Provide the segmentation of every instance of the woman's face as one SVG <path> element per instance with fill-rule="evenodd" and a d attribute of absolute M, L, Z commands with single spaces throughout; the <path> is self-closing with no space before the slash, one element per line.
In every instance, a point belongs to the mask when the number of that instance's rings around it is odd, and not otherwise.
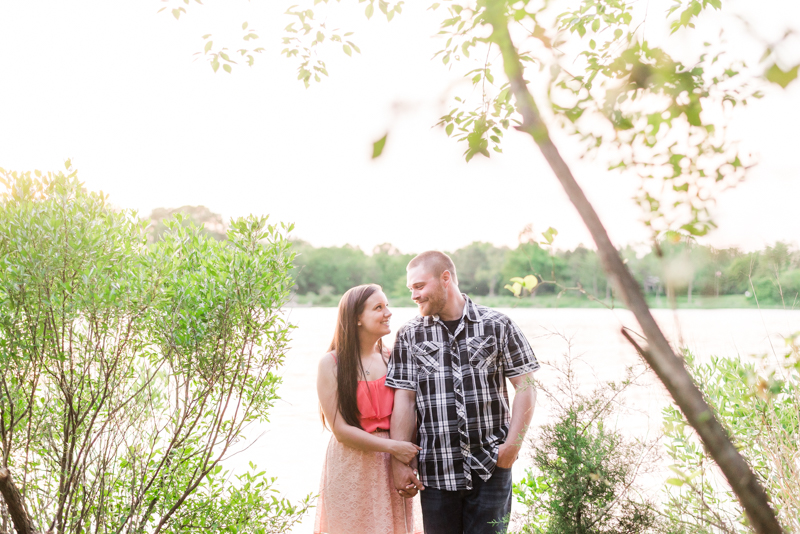
<path fill-rule="evenodd" d="M 375 292 L 369 297 L 365 303 L 364 310 L 357 320 L 361 323 L 358 332 L 381 337 L 391 333 L 390 320 L 392 313 L 389 309 L 389 305 L 385 294 L 380 290 Z"/>

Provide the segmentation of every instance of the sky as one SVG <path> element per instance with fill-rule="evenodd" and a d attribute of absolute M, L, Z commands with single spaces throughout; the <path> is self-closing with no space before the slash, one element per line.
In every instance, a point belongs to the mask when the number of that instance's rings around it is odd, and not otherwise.
<path fill-rule="evenodd" d="M 184 4 L 176 0 L 82 1 L 2 1 L 0 9 L 0 167 L 11 170 L 58 170 L 69 157 L 88 188 L 105 192 L 117 207 L 135 209 L 145 216 L 154 208 L 201 204 L 227 217 L 269 213 L 271 221 L 294 222 L 294 236 L 318 246 L 356 245 L 368 252 L 377 244 L 390 242 L 406 253 L 431 249 L 454 250 L 476 240 L 515 247 L 520 231 L 530 223 L 537 233 L 555 227 L 559 249 L 592 244 L 589 235 L 532 141 L 522 133 L 508 132 L 501 154 L 464 163 L 463 147 L 432 125 L 449 110 L 445 97 L 465 88 L 459 74 L 431 58 L 442 42 L 435 37 L 438 15 L 424 10 L 424 2 L 407 2 L 403 14 L 389 23 L 376 17 L 367 24 L 356 2 L 331 5 L 328 24 L 351 28 L 362 53 L 350 58 L 336 50 L 324 51 L 330 77 L 306 90 L 296 78 L 297 63 L 280 56 L 282 28 L 290 21 L 283 14 L 290 1 L 208 0 L 203 6 L 192 4 L 177 22 L 168 11 Z M 733 114 L 730 129 L 760 161 L 742 185 L 717 197 L 716 219 L 720 227 L 702 242 L 719 247 L 737 246 L 750 251 L 781 240 L 800 244 L 800 161 L 797 156 L 800 137 L 800 80 L 783 90 L 769 86 L 766 97 Z M 635 182 L 608 171 L 601 162 L 580 160 L 572 139 L 553 135 L 617 245 L 644 243 L 649 238 L 633 201 Z M 258 32 L 264 50 L 253 67 L 239 66 L 231 74 L 214 72 L 193 54 L 203 49 L 202 35 L 211 33 L 216 42 L 238 43 L 243 20 Z M 775 40 L 791 21 L 800 21 L 799 1 L 771 0 L 757 3 L 731 0 L 725 8 L 743 16 L 766 40 Z M 710 13 L 709 26 L 725 24 L 733 53 L 759 50 L 734 18 Z M 648 33 L 666 36 L 663 12 L 666 2 L 646 2 Z M 670 41 L 678 56 L 692 53 L 695 42 L 678 34 Z M 383 157 L 371 160 L 372 142 L 390 132 Z"/>

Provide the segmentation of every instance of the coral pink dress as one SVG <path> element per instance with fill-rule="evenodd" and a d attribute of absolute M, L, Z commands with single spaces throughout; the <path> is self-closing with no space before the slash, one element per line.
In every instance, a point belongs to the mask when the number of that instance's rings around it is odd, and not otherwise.
<path fill-rule="evenodd" d="M 391 455 L 387 453 L 362 451 L 342 444 L 333 435 L 328 446 L 322 472 L 314 530 L 314 534 L 422 534 L 418 499 L 403 499 L 394 488 L 391 469 Z M 357 401 L 362 429 L 376 436 L 389 439 L 389 423 L 393 405 L 394 390 L 385 386 L 385 376 L 374 381 L 358 383 Z"/>

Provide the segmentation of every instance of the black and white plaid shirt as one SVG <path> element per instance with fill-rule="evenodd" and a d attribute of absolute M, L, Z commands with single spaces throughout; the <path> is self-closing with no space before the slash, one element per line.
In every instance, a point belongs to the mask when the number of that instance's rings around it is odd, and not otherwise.
<path fill-rule="evenodd" d="M 472 489 L 475 474 L 485 481 L 490 478 L 496 465 L 499 444 L 505 443 L 510 423 L 510 413 L 505 379 L 519 376 L 538 370 L 539 365 L 530 346 L 517 325 L 503 314 L 486 307 L 476 305 L 465 295 L 466 302 L 463 316 L 453 336 L 437 315 L 412 319 L 399 330 L 387 371 L 386 386 L 415 391 L 419 444 L 421 448 L 419 459 L 420 478 L 425 486 L 451 491 Z"/>

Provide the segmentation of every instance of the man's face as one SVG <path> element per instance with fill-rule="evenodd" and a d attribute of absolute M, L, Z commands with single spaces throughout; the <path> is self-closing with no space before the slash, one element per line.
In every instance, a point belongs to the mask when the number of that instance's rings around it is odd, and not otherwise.
<path fill-rule="evenodd" d="M 422 316 L 428 316 L 440 314 L 445 307 L 447 299 L 447 289 L 442 278 L 435 277 L 431 272 L 427 271 L 424 265 L 420 265 L 407 271 L 407 286 L 410 290 L 412 300 L 418 305 L 419 311 Z"/>

